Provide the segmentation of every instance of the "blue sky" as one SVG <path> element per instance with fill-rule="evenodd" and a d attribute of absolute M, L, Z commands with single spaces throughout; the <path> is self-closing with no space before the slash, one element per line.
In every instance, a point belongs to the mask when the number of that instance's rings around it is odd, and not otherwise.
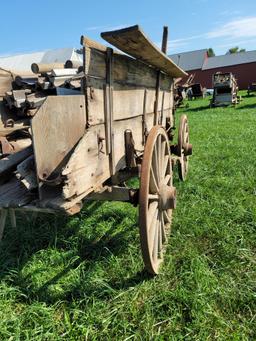
<path fill-rule="evenodd" d="M 34 1 L 30 0 L 10 0 L 1 2 L 0 39 L 0 55 L 6 55 L 64 47 L 79 47 L 80 36 L 84 34 L 95 40 L 101 41 L 100 32 L 132 25 L 139 24 L 152 41 L 159 44 L 161 39 L 163 25 L 169 25 L 169 54 L 192 50 L 211 47 L 215 50 L 216 54 L 224 54 L 230 47 L 237 46 L 251 50 L 256 50 L 256 0 L 156 0 L 152 1 L 140 0 L 110 0 L 106 1 L 94 0 L 87 1 L 77 0 L 73 1 L 57 0 Z"/>

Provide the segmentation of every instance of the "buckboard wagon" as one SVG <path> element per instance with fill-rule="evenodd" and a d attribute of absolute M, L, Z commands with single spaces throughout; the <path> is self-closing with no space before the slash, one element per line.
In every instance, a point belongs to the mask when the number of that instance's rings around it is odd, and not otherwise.
<path fill-rule="evenodd" d="M 188 170 L 188 158 L 192 153 L 192 147 L 190 143 L 187 116 L 181 116 L 178 132 L 178 141 L 176 145 L 169 143 L 173 140 L 175 127 L 173 90 L 175 78 L 182 77 L 186 74 L 166 56 L 167 28 L 164 29 L 162 51 L 152 44 L 137 25 L 125 29 L 102 33 L 104 39 L 126 54 L 114 50 L 82 36 L 81 41 L 83 48 L 83 64 L 77 77 L 73 77 L 72 81 L 80 80 L 80 90 L 73 95 L 60 96 L 49 94 L 43 98 L 38 89 L 39 81 L 31 94 L 27 95 L 24 83 L 32 85 L 32 80 L 27 81 L 23 79 L 23 88 L 7 94 L 1 108 L 3 125 L 1 129 L 2 155 L 0 162 L 1 183 L 0 188 L 0 204 L 1 212 L 0 231 L 2 236 L 7 214 L 9 211 L 12 224 L 16 225 L 15 210 L 47 212 L 51 213 L 64 212 L 71 215 L 80 211 L 85 200 L 109 200 L 129 202 L 135 205 L 139 204 L 139 223 L 142 254 L 146 269 L 151 273 L 157 274 L 162 260 L 170 229 L 172 212 L 176 204 L 176 190 L 173 184 L 173 165 L 177 162 L 180 178 L 184 181 Z M 141 181 L 139 190 L 126 187 L 125 181 L 137 175 Z M 30 141 L 27 146 L 14 149 L 14 137 L 20 141 L 20 135 Z M 51 66 L 42 65 L 36 69 L 46 77 Z M 23 96 L 27 96 L 23 108 L 20 101 L 21 90 Z M 19 117 L 15 119 L 15 111 L 20 104 L 19 111 Z M 33 105 L 27 97 L 32 95 Z M 11 126 L 8 114 L 12 117 Z"/>

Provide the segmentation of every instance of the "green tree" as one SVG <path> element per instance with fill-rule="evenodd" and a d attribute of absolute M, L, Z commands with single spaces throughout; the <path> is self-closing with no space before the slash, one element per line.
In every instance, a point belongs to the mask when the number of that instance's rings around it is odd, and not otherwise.
<path fill-rule="evenodd" d="M 215 52 L 214 52 L 213 48 L 208 48 L 207 53 L 208 51 L 208 56 L 210 57 L 214 57 L 215 56 Z"/>
<path fill-rule="evenodd" d="M 232 54 L 241 52 L 245 52 L 247 50 L 243 48 L 240 49 L 237 45 L 236 47 L 230 48 L 227 53 L 228 54 Z"/>

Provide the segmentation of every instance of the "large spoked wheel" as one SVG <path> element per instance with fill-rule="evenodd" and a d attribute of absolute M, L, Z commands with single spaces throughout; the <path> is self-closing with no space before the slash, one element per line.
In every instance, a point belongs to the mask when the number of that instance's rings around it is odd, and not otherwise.
<path fill-rule="evenodd" d="M 187 116 L 183 114 L 180 119 L 180 121 L 178 133 L 178 150 L 177 150 L 179 158 L 178 161 L 178 171 L 180 180 L 184 181 L 186 178 L 188 171 L 189 159 L 189 155 L 192 155 L 192 146 L 189 142 L 189 128 L 188 123 Z"/>
<path fill-rule="evenodd" d="M 170 229 L 172 212 L 175 207 L 176 199 L 176 190 L 173 186 L 172 168 L 169 141 L 165 130 L 160 126 L 154 126 L 151 130 L 147 139 L 141 169 L 139 208 L 139 214 L 140 236 L 143 259 L 147 271 L 153 274 L 157 274 L 162 261 Z"/>

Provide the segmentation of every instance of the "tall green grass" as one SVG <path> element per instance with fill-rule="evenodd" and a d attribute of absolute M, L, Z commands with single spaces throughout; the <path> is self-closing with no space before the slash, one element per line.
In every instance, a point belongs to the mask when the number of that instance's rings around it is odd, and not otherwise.
<path fill-rule="evenodd" d="M 74 218 L 54 217 L 46 215 L 27 221 L 23 215 L 18 215 L 18 229 L 7 226 L 0 250 L 0 340 L 199 340 L 256 340 L 256 117 L 256 96 L 251 96 L 236 107 L 216 108 L 208 109 L 209 99 L 191 101 L 189 109 L 178 109 L 178 116 L 183 113 L 188 114 L 194 155 L 190 160 L 190 171 L 187 181 L 181 184 L 175 176 L 175 184 L 178 190 L 178 201 L 165 261 L 159 276 L 151 278 L 144 272 L 140 253 L 137 209 L 126 203 L 90 203 Z"/>

